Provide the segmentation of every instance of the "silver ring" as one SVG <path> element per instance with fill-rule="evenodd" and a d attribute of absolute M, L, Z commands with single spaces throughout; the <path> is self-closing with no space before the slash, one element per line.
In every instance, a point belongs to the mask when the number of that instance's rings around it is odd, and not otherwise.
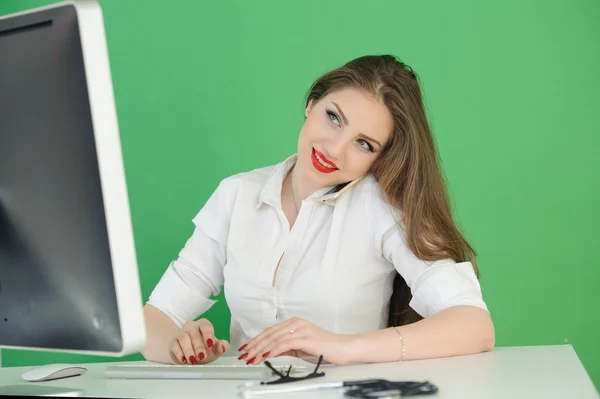
<path fill-rule="evenodd" d="M 291 330 L 289 331 L 292 336 L 292 338 L 295 338 L 294 331 L 295 330 Z"/>

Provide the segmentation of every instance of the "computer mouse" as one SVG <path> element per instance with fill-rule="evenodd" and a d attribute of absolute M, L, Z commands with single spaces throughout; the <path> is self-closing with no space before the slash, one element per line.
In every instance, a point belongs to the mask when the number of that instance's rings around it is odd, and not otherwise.
<path fill-rule="evenodd" d="M 27 371 L 20 376 L 25 380 L 32 382 L 40 382 L 81 375 L 87 371 L 86 367 L 70 364 L 49 364 L 43 366 L 37 367 Z"/>

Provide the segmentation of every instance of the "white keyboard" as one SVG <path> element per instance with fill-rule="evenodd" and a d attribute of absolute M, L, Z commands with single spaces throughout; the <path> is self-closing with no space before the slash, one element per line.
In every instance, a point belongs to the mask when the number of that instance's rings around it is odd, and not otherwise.
<path fill-rule="evenodd" d="M 121 365 L 107 366 L 105 373 L 106 378 L 121 379 L 196 379 L 231 380 L 251 380 L 264 381 L 272 379 L 275 374 L 264 365 L 253 366 L 249 365 L 147 365 Z M 311 371 L 307 367 L 293 365 L 291 376 L 297 373 L 310 373 Z M 288 366 L 279 366 L 278 364 L 277 369 L 287 371 Z"/>

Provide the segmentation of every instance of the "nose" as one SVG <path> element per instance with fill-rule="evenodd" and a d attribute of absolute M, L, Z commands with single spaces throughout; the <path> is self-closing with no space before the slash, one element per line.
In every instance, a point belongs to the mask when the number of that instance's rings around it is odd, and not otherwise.
<path fill-rule="evenodd" d="M 336 162 L 342 159 L 345 149 L 348 144 L 342 135 L 337 136 L 339 137 L 333 138 L 328 141 L 324 147 L 325 152 L 325 156 L 331 160 L 331 161 Z"/>

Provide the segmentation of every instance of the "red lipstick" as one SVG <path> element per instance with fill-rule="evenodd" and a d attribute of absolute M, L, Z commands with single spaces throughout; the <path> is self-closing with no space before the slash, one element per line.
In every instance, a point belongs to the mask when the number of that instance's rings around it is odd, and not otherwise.
<path fill-rule="evenodd" d="M 334 172 L 338 169 L 336 165 L 331 161 L 326 158 L 322 153 L 313 148 L 313 150 L 311 156 L 312 163 L 313 165 L 319 172 L 324 173 L 330 173 Z M 323 161 L 330 165 L 334 167 L 335 169 L 330 168 L 323 165 L 322 165 L 316 157 L 317 154 Z"/>

